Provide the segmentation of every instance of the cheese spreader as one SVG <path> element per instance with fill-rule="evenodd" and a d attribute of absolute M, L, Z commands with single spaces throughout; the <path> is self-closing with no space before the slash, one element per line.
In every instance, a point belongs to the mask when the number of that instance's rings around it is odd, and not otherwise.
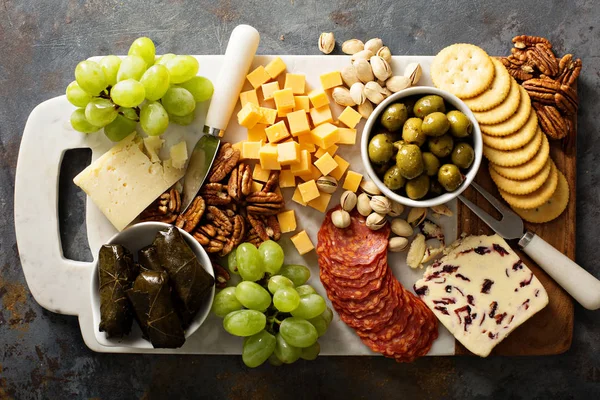
<path fill-rule="evenodd" d="M 214 86 L 214 93 L 207 114 L 203 131 L 204 135 L 200 138 L 192 151 L 183 182 L 182 213 L 188 208 L 202 186 L 210 170 L 220 145 L 220 140 L 224 134 L 242 88 L 247 74 L 259 45 L 260 37 L 256 29 L 248 25 L 238 25 L 232 32 L 226 50 L 222 66 Z"/>
<path fill-rule="evenodd" d="M 577 301 L 586 309 L 593 310 L 600 308 L 600 281 L 576 263 L 531 231 L 524 231 L 524 223 L 520 217 L 483 188 L 474 182 L 469 185 L 476 189 L 503 216 L 501 220 L 496 219 L 462 195 L 457 197 L 494 231 L 505 239 L 519 239 L 519 247 L 530 257 Z"/>

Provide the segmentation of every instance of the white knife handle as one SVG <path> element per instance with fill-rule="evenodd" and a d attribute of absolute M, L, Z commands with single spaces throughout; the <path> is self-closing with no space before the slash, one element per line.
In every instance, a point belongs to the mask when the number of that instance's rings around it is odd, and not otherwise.
<path fill-rule="evenodd" d="M 214 92 L 207 115 L 204 130 L 207 133 L 221 137 L 226 129 L 248 72 L 258 47 L 260 37 L 258 31 L 254 28 L 248 25 L 238 25 L 232 32 L 226 50 L 222 66 L 214 86 Z"/>
<path fill-rule="evenodd" d="M 600 308 L 600 281 L 573 261 L 538 236 L 528 231 L 525 236 L 518 242 L 525 252 L 579 303 L 585 308 L 589 310 L 595 310 Z"/>

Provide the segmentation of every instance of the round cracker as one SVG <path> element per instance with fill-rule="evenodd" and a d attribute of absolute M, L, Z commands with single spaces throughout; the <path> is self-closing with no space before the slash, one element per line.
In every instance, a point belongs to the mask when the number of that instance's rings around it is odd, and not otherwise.
<path fill-rule="evenodd" d="M 507 97 L 511 88 L 511 77 L 504 65 L 498 60 L 492 57 L 491 59 L 494 65 L 495 72 L 494 79 L 488 88 L 481 94 L 469 99 L 464 99 L 465 104 L 473 111 L 484 111 L 489 110 L 497 106 L 504 101 Z"/>
<path fill-rule="evenodd" d="M 462 43 L 449 46 L 441 50 L 435 57 L 431 66 L 431 77 L 436 87 L 450 92 L 460 98 L 468 98 L 476 96 L 485 91 L 490 85 L 494 78 L 494 65 L 486 52 L 475 45 Z"/>
<path fill-rule="evenodd" d="M 515 113 L 519 106 L 521 97 L 521 93 L 519 89 L 520 85 L 511 76 L 511 83 L 509 92 L 505 100 L 495 107 L 489 110 L 481 112 L 473 112 L 476 119 L 480 124 L 494 124 L 503 122 L 509 118 Z"/>
<path fill-rule="evenodd" d="M 514 180 L 522 180 L 527 179 L 538 173 L 545 165 L 549 157 L 549 152 L 550 148 L 548 138 L 544 135 L 542 135 L 542 143 L 540 148 L 533 158 L 522 165 L 510 167 L 505 167 L 490 163 L 491 167 L 498 173 L 506 178 Z"/>
<path fill-rule="evenodd" d="M 519 85 L 520 97 L 520 101 L 519 106 L 516 111 L 511 117 L 504 121 L 493 125 L 480 124 L 481 131 L 491 136 L 506 136 L 515 132 L 523 126 L 527 121 L 532 111 L 531 103 L 529 95 L 523 87 Z"/>
<path fill-rule="evenodd" d="M 519 195 L 511 194 L 499 188 L 499 193 L 510 206 L 523 209 L 532 209 L 541 206 L 551 198 L 557 188 L 558 182 L 558 176 L 557 169 L 554 163 L 551 160 L 551 171 L 549 176 L 542 186 L 533 192 L 523 195 Z"/>
<path fill-rule="evenodd" d="M 536 154 L 541 146 L 543 134 L 539 128 L 532 140 L 524 146 L 518 149 L 512 150 L 500 150 L 494 149 L 484 144 L 483 147 L 483 154 L 489 161 L 500 166 L 511 167 L 521 165 L 532 159 Z"/>
<path fill-rule="evenodd" d="M 482 134 L 483 143 L 490 147 L 500 150 L 512 150 L 520 148 L 529 142 L 533 137 L 539 128 L 537 115 L 535 112 L 531 112 L 528 121 L 516 132 L 507 136 L 490 136 L 486 134 Z"/>
<path fill-rule="evenodd" d="M 506 178 L 496 172 L 490 164 L 489 167 L 490 176 L 499 189 L 511 194 L 522 195 L 531 193 L 540 188 L 547 180 L 551 171 L 551 160 L 549 159 L 543 169 L 533 176 L 525 180 L 521 180 L 519 181 Z"/>
<path fill-rule="evenodd" d="M 567 207 L 570 197 L 570 191 L 568 182 L 562 172 L 558 171 L 558 184 L 556 190 L 550 199 L 540 206 L 535 208 L 529 209 L 512 208 L 523 220 L 533 223 L 545 223 L 553 220 L 562 214 Z"/>

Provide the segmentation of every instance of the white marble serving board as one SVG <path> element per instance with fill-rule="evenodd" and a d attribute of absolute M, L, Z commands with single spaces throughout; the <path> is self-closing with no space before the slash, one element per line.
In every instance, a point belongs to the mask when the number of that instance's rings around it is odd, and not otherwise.
<path fill-rule="evenodd" d="M 47 101 L 37 106 L 30 115 L 24 130 L 16 172 L 15 193 L 15 222 L 17 239 L 23 270 L 32 295 L 41 306 L 53 312 L 78 316 L 84 341 L 89 348 L 97 352 L 136 353 L 226 354 L 241 354 L 242 339 L 230 335 L 222 329 L 221 319 L 211 315 L 200 329 L 188 339 L 181 349 L 138 349 L 123 345 L 109 346 L 94 322 L 94 316 L 99 310 L 92 310 L 92 277 L 94 263 L 81 262 L 65 259 L 61 249 L 58 221 L 58 185 L 60 168 L 64 152 L 71 148 L 91 148 L 93 161 L 113 145 L 102 132 L 86 135 L 74 131 L 70 126 L 69 117 L 74 107 L 62 96 Z M 359 339 L 357 335 L 335 315 L 327 334 L 320 339 L 321 355 L 375 355 Z M 319 74 L 340 69 L 351 61 L 348 56 L 282 56 L 289 72 L 306 74 L 308 88 L 320 87 Z M 117 231 L 88 197 L 86 214 L 87 232 L 90 248 L 95 261 L 99 248 Z M 190 150 L 199 138 L 208 104 L 199 104 L 196 121 L 187 128 L 172 124 L 163 136 L 168 146 L 185 138 Z M 287 207 L 296 210 L 298 230 L 305 229 L 315 244 L 323 214 L 309 207 L 303 207 L 291 201 L 292 189 L 283 189 Z M 316 252 L 300 257 L 289 240 L 290 234 L 285 234 L 280 242 L 286 253 L 286 263 L 306 264 L 313 273 L 309 282 L 325 297 L 325 292 L 319 280 Z M 423 270 L 411 270 L 405 263 L 406 253 L 389 253 L 389 264 L 397 278 L 409 289 L 422 274 Z M 428 73 L 432 57 L 416 56 L 396 56 L 392 62 L 392 69 L 399 74 L 409 62 L 420 62 L 424 69 L 420 85 L 432 85 Z M 440 323 L 440 334 L 428 355 L 454 355 L 456 341 Z M 350 169 L 365 174 L 360 155 L 360 135 L 355 146 L 341 145 L 337 153 L 351 163 Z M 222 62 L 223 56 L 196 56 L 200 63 L 200 74 L 215 81 Z M 235 115 L 240 108 L 238 104 L 224 139 L 233 143 L 246 139 L 246 129 L 238 126 Z M 448 243 L 456 239 L 457 217 L 443 217 L 439 221 L 443 227 Z M 253 67 L 268 63 L 274 56 L 256 56 Z M 338 203 L 341 190 L 331 199 L 330 208 Z M 336 118 L 342 108 L 332 103 L 332 109 Z M 360 133 L 364 124 L 364 119 L 358 127 Z M 451 208 L 456 211 L 456 203 L 452 201 Z"/>

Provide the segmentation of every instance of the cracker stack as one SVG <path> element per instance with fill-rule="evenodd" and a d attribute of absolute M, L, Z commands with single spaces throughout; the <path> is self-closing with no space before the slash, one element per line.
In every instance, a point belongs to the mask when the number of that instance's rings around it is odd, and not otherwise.
<path fill-rule="evenodd" d="M 510 75 L 501 62 L 488 56 L 484 50 L 471 44 L 457 44 L 444 48 L 435 58 L 431 67 L 432 80 L 437 87 L 448 91 L 461 98 L 473 112 L 482 132 L 484 156 L 488 159 L 490 174 L 504 200 L 525 220 L 535 223 L 543 223 L 554 219 L 560 215 L 566 207 L 569 199 L 569 186 L 563 174 L 559 171 L 550 157 L 550 148 L 548 140 L 539 127 L 537 114 L 526 91 Z"/>

